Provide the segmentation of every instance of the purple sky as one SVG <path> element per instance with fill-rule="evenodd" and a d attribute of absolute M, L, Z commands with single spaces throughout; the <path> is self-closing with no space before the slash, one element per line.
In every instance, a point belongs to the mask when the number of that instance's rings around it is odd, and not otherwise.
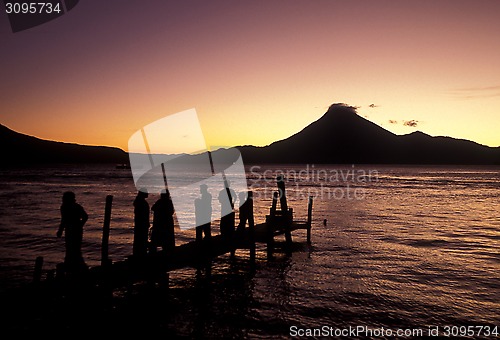
<path fill-rule="evenodd" d="M 321 116 L 332 102 L 343 102 L 360 107 L 359 114 L 398 134 L 421 130 L 432 135 L 445 135 L 472 140 L 492 146 L 500 146 L 500 19 L 500 1 L 176 1 L 85 0 L 81 2 L 69 13 L 44 25 L 13 34 L 5 14 L 0 15 L 0 44 L 2 52 L 0 71 L 0 122 L 18 131 L 49 139 L 88 144 L 111 145 L 126 149 L 128 138 L 141 127 L 165 116 L 194 107 L 198 112 L 207 145 L 264 145 L 291 135 Z"/>

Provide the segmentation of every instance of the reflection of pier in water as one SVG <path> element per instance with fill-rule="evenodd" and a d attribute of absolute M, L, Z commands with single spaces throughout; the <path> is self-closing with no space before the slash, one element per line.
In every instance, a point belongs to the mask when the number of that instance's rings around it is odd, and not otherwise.
<path fill-rule="evenodd" d="M 216 235 L 207 240 L 197 240 L 177 246 L 169 252 L 165 251 L 151 252 L 140 258 L 132 256 L 125 260 L 113 263 L 108 257 L 108 242 L 110 227 L 112 196 L 107 196 L 104 220 L 101 266 L 93 267 L 82 273 L 65 273 L 63 264 L 58 265 L 56 270 L 48 271 L 45 280 L 42 280 L 43 257 L 38 257 L 35 264 L 34 282 L 38 289 L 46 289 L 52 292 L 63 292 L 77 281 L 79 287 L 94 288 L 111 292 L 115 289 L 129 287 L 138 282 L 161 282 L 168 285 L 169 272 L 185 268 L 198 268 L 198 275 L 204 272 L 206 277 L 210 277 L 212 262 L 219 257 L 229 253 L 233 260 L 237 249 L 249 249 L 250 262 L 254 264 L 256 257 L 256 244 L 265 244 L 268 258 L 272 257 L 274 252 L 281 250 L 291 252 L 301 248 L 299 244 L 293 242 L 291 232 L 302 229 L 307 230 L 307 244 L 311 244 L 312 197 L 309 198 L 307 221 L 298 221 L 293 219 L 293 209 L 288 207 L 285 189 L 285 183 L 283 177 L 278 177 L 278 191 L 274 193 L 272 205 L 264 223 L 254 224 L 253 199 L 252 191 L 248 192 L 248 220 L 242 230 L 235 230 L 232 236 Z M 284 235 L 284 242 L 275 241 L 280 235 Z M 280 209 L 276 208 L 279 200 Z"/>

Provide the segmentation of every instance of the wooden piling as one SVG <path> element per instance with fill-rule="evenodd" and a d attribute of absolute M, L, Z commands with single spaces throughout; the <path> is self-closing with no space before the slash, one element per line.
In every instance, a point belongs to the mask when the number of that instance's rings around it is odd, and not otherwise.
<path fill-rule="evenodd" d="M 252 262 L 255 261 L 256 255 L 256 251 L 255 230 L 254 218 L 253 205 L 253 193 L 252 191 L 248 191 L 247 199 L 248 201 L 248 207 L 249 213 L 248 217 L 249 231 L 250 253 L 250 259 Z"/>
<path fill-rule="evenodd" d="M 272 203 L 270 210 L 270 215 L 271 213 L 274 217 L 277 207 L 277 198 L 279 194 L 278 192 L 274 192 L 273 194 L 273 198 Z"/>
<path fill-rule="evenodd" d="M 284 221 L 284 230 L 285 238 L 287 245 L 287 246 L 291 246 L 292 243 L 291 226 L 293 220 L 292 213 L 291 208 L 290 211 L 285 212 L 283 217 Z"/>
<path fill-rule="evenodd" d="M 307 243 L 310 244 L 311 244 L 311 236 L 312 218 L 312 213 L 313 201 L 313 197 L 311 196 L 309 197 L 308 206 L 307 225 Z"/>
<path fill-rule="evenodd" d="M 284 178 L 281 174 L 277 178 L 277 184 L 279 192 L 281 211 L 283 225 L 286 242 L 289 247 L 292 243 L 292 239 L 291 232 L 290 228 L 293 221 L 293 210 L 288 208 L 287 202 L 285 185 Z"/>
<path fill-rule="evenodd" d="M 266 216 L 267 241 L 267 254 L 269 258 L 272 254 L 274 243 L 274 231 L 275 223 L 276 209 L 279 192 L 274 192 L 273 194 L 273 198 L 272 205 L 270 209 L 270 214 Z"/>
<path fill-rule="evenodd" d="M 281 209 L 283 212 L 284 213 L 288 212 L 287 199 L 286 197 L 285 184 L 283 176 L 282 177 L 281 175 L 277 177 L 277 184 L 279 192 L 280 202 Z"/>
<path fill-rule="evenodd" d="M 230 257 L 233 261 L 235 259 L 236 249 L 235 242 L 236 244 L 236 238 L 235 221 L 236 215 L 234 209 L 234 203 L 233 205 L 233 209 L 230 215 L 231 215 L 230 223 L 231 223 L 229 231 L 228 239 L 229 241 L 231 246 Z M 228 195 L 230 197 L 231 197 L 229 193 Z"/>
<path fill-rule="evenodd" d="M 111 218 L 111 213 L 113 197 L 112 195 L 108 195 L 106 198 L 105 210 L 103 228 L 102 246 L 101 251 L 101 265 L 106 267 L 109 263 L 109 254 L 108 250 L 109 244 L 110 222 Z"/>
<path fill-rule="evenodd" d="M 41 280 L 42 269 L 43 265 L 44 259 L 42 256 L 38 256 L 35 261 L 34 273 L 33 278 L 33 283 L 39 283 Z"/>

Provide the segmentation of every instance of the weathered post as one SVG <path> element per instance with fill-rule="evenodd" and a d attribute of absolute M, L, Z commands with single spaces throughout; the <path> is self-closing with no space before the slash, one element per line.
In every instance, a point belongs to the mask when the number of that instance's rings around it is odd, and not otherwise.
<path fill-rule="evenodd" d="M 254 218 L 253 205 L 253 193 L 252 191 L 248 191 L 248 197 L 247 195 L 248 205 L 248 211 L 249 213 L 248 218 L 249 230 L 250 252 L 250 258 L 252 262 L 255 261 L 256 253 L 255 232 Z"/>
<path fill-rule="evenodd" d="M 284 179 L 282 175 L 279 175 L 277 178 L 277 184 L 279 192 L 280 202 L 281 209 L 283 213 L 283 214 L 287 214 L 288 210 L 287 201 L 286 197 L 285 184 Z"/>
<path fill-rule="evenodd" d="M 272 205 L 270 209 L 270 214 L 266 216 L 267 241 L 267 254 L 269 258 L 272 254 L 274 241 L 274 237 L 275 219 L 277 202 L 279 193 L 278 192 L 274 192 L 273 194 L 273 198 Z"/>
<path fill-rule="evenodd" d="M 307 243 L 310 244 L 311 244 L 311 236 L 312 218 L 312 214 L 313 198 L 311 195 L 309 198 L 308 207 L 307 226 Z"/>
<path fill-rule="evenodd" d="M 105 211 L 104 215 L 103 230 L 102 242 L 101 253 L 101 265 L 103 270 L 102 277 L 102 292 L 105 296 L 110 297 L 112 296 L 112 289 L 110 277 L 111 261 L 109 258 L 109 243 L 110 225 L 113 195 L 107 195 L 106 198 Z"/>
<path fill-rule="evenodd" d="M 109 254 L 108 250 L 109 244 L 110 222 L 111 218 L 111 213 L 113 197 L 112 195 L 108 195 L 106 198 L 105 210 L 103 228 L 102 246 L 101 251 L 101 264 L 103 267 L 109 265 Z"/>
<path fill-rule="evenodd" d="M 279 191 L 283 226 L 284 228 L 285 238 L 288 246 L 290 246 L 292 242 L 292 238 L 290 229 L 293 221 L 292 210 L 288 208 L 285 187 L 284 177 L 281 175 L 277 177 L 277 183 Z"/>
<path fill-rule="evenodd" d="M 232 214 L 232 217 L 230 221 L 231 224 L 230 229 L 230 234 L 229 238 L 230 246 L 230 256 L 231 260 L 234 260 L 235 258 L 236 248 L 236 244 L 235 225 L 235 213 L 234 211 L 230 214 Z"/>
<path fill-rule="evenodd" d="M 42 256 L 38 256 L 35 261 L 34 273 L 33 278 L 33 283 L 39 283 L 41 280 L 42 269 L 43 265 L 44 259 Z"/>

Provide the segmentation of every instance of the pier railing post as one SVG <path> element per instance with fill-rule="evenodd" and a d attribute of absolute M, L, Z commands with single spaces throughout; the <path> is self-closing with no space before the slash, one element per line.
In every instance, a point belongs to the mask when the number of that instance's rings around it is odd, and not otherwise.
<path fill-rule="evenodd" d="M 308 206 L 307 225 L 307 243 L 310 244 L 311 244 L 311 236 L 312 218 L 312 213 L 313 201 L 313 197 L 311 196 L 309 197 Z"/>
<path fill-rule="evenodd" d="M 277 199 L 279 194 L 278 192 L 274 192 L 273 195 L 272 206 L 271 204 L 270 213 L 272 213 L 274 217 L 274 215 L 276 211 L 277 207 Z"/>
<path fill-rule="evenodd" d="M 249 213 L 248 217 L 249 231 L 250 253 L 250 257 L 251 261 L 255 261 L 256 253 L 255 232 L 254 218 L 253 205 L 253 193 L 252 191 L 248 191 L 248 198 L 247 196 L 248 204 L 248 209 Z"/>
<path fill-rule="evenodd" d="M 291 230 L 291 226 L 293 222 L 293 210 L 288 208 L 284 178 L 282 175 L 277 177 L 277 184 L 279 192 L 282 218 L 286 242 L 289 247 L 292 242 Z"/>
<path fill-rule="evenodd" d="M 108 195 L 106 198 L 105 212 L 104 216 L 103 231 L 102 243 L 101 254 L 101 265 L 106 267 L 109 263 L 109 254 L 108 250 L 109 244 L 110 222 L 111 218 L 111 213 L 113 197 L 112 195 Z"/>
<path fill-rule="evenodd" d="M 270 209 L 270 213 L 266 218 L 267 240 L 267 254 L 269 258 L 272 254 L 274 243 L 274 237 L 275 219 L 277 202 L 279 193 L 278 192 L 274 192 L 273 194 L 273 198 L 272 205 Z"/>
<path fill-rule="evenodd" d="M 288 211 L 288 208 L 286 195 L 285 184 L 283 176 L 282 177 L 281 175 L 277 177 L 277 184 L 279 192 L 280 203 L 281 209 L 285 215 Z"/>

